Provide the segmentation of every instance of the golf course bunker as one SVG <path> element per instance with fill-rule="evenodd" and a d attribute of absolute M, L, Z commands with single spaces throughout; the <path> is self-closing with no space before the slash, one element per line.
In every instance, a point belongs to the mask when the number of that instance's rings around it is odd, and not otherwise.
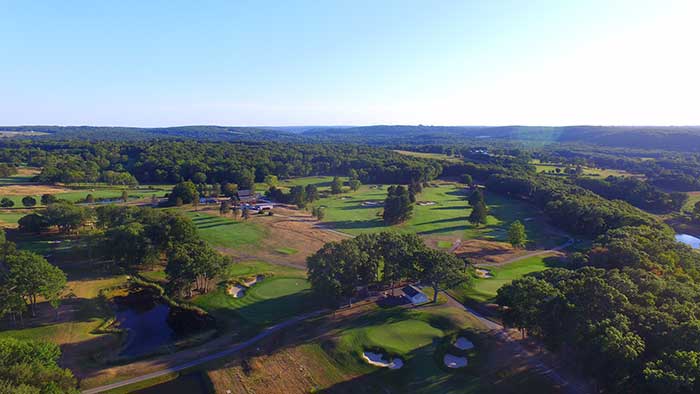
<path fill-rule="evenodd" d="M 448 353 L 444 355 L 443 360 L 444 364 L 449 368 L 462 368 L 467 366 L 468 362 L 466 357 L 464 357 L 456 356 Z"/>
<path fill-rule="evenodd" d="M 245 294 L 245 288 L 238 285 L 233 285 L 228 288 L 228 293 L 235 298 L 240 298 L 244 296 Z"/>
<path fill-rule="evenodd" d="M 394 358 L 389 362 L 384 359 L 384 355 L 382 354 L 366 351 L 363 354 L 363 358 L 368 364 L 373 365 L 379 367 L 383 367 L 391 369 L 399 369 L 403 367 L 403 363 L 402 359 L 398 358 Z"/>
<path fill-rule="evenodd" d="M 490 270 L 480 268 L 476 268 L 475 271 L 476 275 L 481 278 L 492 278 L 493 276 Z"/>
<path fill-rule="evenodd" d="M 254 278 L 244 282 L 243 284 L 247 287 L 250 287 L 260 282 L 265 278 L 264 275 L 258 275 Z"/>
<path fill-rule="evenodd" d="M 471 341 L 464 337 L 459 337 L 454 344 L 454 345 L 457 349 L 464 350 L 469 350 L 474 348 L 474 345 Z"/>
<path fill-rule="evenodd" d="M 433 201 L 419 201 L 418 200 L 417 205 L 422 206 L 428 206 L 437 205 L 437 202 Z"/>
<path fill-rule="evenodd" d="M 383 202 L 377 201 L 363 201 L 361 205 L 365 207 L 373 207 L 382 206 L 383 204 Z"/>

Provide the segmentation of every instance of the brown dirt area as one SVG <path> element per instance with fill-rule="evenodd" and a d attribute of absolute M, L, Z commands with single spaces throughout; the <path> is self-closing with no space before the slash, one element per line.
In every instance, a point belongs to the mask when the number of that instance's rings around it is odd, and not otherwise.
<path fill-rule="evenodd" d="M 9 196 L 20 196 L 33 195 L 52 194 L 63 193 L 71 190 L 65 188 L 49 185 L 9 185 L 7 186 L 0 186 L 0 195 Z"/>
<path fill-rule="evenodd" d="M 29 175 L 37 175 L 41 172 L 41 168 L 31 167 L 21 167 L 17 169 L 18 171 L 18 175 L 28 176 Z"/>
<path fill-rule="evenodd" d="M 292 209 L 275 207 L 275 216 L 256 217 L 252 219 L 268 228 L 269 234 L 260 244 L 235 250 L 227 248 L 218 248 L 221 252 L 240 259 L 255 259 L 273 263 L 305 267 L 306 259 L 322 247 L 325 243 L 343 240 L 346 236 L 317 227 L 319 222 L 307 212 Z M 286 254 L 275 251 L 283 247 L 296 249 L 298 253 Z"/>
<path fill-rule="evenodd" d="M 496 264 L 501 263 L 525 254 L 531 253 L 534 251 L 514 248 L 509 243 L 483 240 L 472 239 L 470 240 L 462 241 L 461 245 L 454 251 L 456 255 L 467 258 L 477 264 Z"/>

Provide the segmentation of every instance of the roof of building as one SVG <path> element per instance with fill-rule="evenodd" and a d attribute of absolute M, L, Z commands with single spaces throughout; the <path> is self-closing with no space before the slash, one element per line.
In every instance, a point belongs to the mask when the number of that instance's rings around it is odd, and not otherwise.
<path fill-rule="evenodd" d="M 414 297 L 414 296 L 419 294 L 423 294 L 418 288 L 412 285 L 407 285 L 409 286 L 406 286 L 402 289 L 403 293 L 407 295 L 409 297 Z"/>
<path fill-rule="evenodd" d="M 253 195 L 253 192 L 250 190 L 239 190 L 237 193 L 239 197 L 249 197 Z"/>

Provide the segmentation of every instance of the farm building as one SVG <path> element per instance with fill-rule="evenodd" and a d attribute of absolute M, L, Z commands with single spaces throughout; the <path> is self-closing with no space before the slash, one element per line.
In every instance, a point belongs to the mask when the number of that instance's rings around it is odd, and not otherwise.
<path fill-rule="evenodd" d="M 236 195 L 238 201 L 242 203 L 255 203 L 260 197 L 260 195 L 251 190 L 239 190 Z"/>
<path fill-rule="evenodd" d="M 412 285 L 408 285 L 401 289 L 404 295 L 411 303 L 416 304 L 421 304 L 429 301 L 428 297 L 419 289 Z"/>

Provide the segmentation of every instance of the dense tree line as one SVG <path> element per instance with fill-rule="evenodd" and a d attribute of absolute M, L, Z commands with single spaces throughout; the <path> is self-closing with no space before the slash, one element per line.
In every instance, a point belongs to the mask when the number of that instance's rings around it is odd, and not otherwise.
<path fill-rule="evenodd" d="M 83 141 L 32 141 L 10 140 L 0 142 L 0 161 L 12 165 L 22 163 L 43 168 L 36 180 L 47 183 L 60 182 L 94 182 L 103 181 L 115 184 L 154 183 L 176 183 L 189 180 L 199 183 L 197 179 L 203 175 L 208 183 L 235 183 L 242 189 L 251 189 L 254 182 L 263 182 L 269 174 L 282 178 L 313 175 L 346 175 L 353 169 L 357 174 L 356 178 L 364 183 L 405 183 L 429 180 L 438 176 L 442 170 L 441 164 L 436 161 L 407 156 L 383 149 L 343 144 L 286 144 L 271 142 L 248 142 L 244 143 L 165 140 L 144 141 L 104 141 L 88 143 Z"/>
<path fill-rule="evenodd" d="M 450 253 L 429 248 L 425 245 L 420 237 L 414 234 L 400 234 L 392 232 L 382 232 L 377 234 L 362 234 L 355 238 L 326 244 L 318 251 L 307 259 L 308 273 L 312 288 L 321 298 L 332 304 L 350 300 L 357 295 L 359 289 L 367 289 L 371 287 L 393 288 L 396 283 L 403 281 L 419 281 L 433 288 L 435 301 L 440 288 L 454 286 L 459 283 L 469 280 L 469 276 L 465 274 L 465 263 Z"/>
<path fill-rule="evenodd" d="M 603 180 L 579 177 L 575 181 L 576 184 L 594 192 L 608 199 L 617 199 L 624 200 L 637 207 L 645 210 L 660 213 L 667 213 L 680 210 L 688 199 L 687 194 L 678 192 L 667 193 L 660 190 L 646 182 L 635 178 L 627 177 L 616 177 L 612 176 Z"/>
<path fill-rule="evenodd" d="M 700 289 L 696 283 L 683 280 L 674 276 L 661 276 L 645 270 L 628 268 L 607 270 L 587 267 L 573 271 L 564 269 L 552 269 L 517 280 L 499 290 L 497 300 L 500 304 L 509 306 L 504 312 L 504 322 L 539 338 L 551 349 L 565 351 L 566 356 L 574 359 L 583 372 L 594 378 L 599 392 L 625 393 L 697 393 L 700 389 L 700 370 L 698 363 L 700 359 Z"/>
<path fill-rule="evenodd" d="M 661 226 L 653 217 L 623 201 L 606 199 L 590 191 L 575 185 L 568 184 L 559 179 L 527 173 L 519 173 L 514 175 L 501 174 L 490 176 L 486 183 L 489 190 L 522 198 L 534 203 L 544 211 L 555 225 L 573 233 L 594 237 L 603 234 L 610 229 L 626 226 L 636 226 L 640 225 Z"/>

